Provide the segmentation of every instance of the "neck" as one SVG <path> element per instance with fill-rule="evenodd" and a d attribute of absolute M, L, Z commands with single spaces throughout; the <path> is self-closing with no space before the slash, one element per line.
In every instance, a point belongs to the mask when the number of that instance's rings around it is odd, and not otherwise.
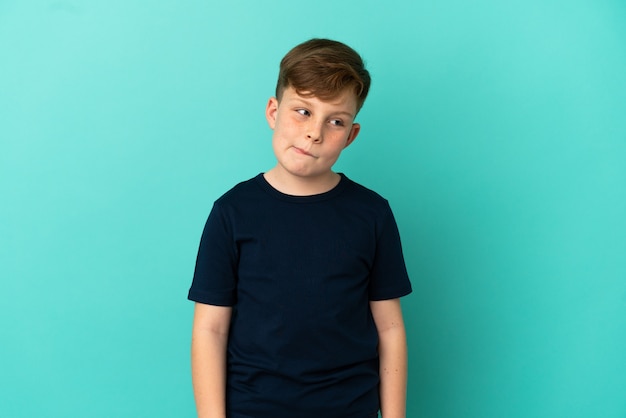
<path fill-rule="evenodd" d="M 334 188 L 339 182 L 342 177 L 338 174 L 330 171 L 326 174 L 314 177 L 302 177 L 290 175 L 286 175 L 275 167 L 264 174 L 265 180 L 275 189 L 282 193 L 295 196 L 306 196 L 319 194 L 327 192 Z"/>

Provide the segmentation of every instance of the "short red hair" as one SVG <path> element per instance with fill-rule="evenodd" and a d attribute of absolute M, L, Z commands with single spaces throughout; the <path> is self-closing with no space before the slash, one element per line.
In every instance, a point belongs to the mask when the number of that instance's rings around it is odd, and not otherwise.
<path fill-rule="evenodd" d="M 285 88 L 292 87 L 299 94 L 305 96 L 314 96 L 324 100 L 332 99 L 338 96 L 346 89 L 353 89 L 357 99 L 357 112 L 361 108 L 367 96 L 370 87 L 371 79 L 362 59 L 355 50 L 340 42 L 327 39 L 311 39 L 294 47 L 282 58 L 276 90 L 276 98 L 280 101 Z"/>

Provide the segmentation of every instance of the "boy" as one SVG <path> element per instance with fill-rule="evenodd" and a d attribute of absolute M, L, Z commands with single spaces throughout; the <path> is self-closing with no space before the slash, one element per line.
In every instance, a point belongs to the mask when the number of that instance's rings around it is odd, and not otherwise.
<path fill-rule="evenodd" d="M 340 153 L 356 139 L 361 126 L 353 121 L 368 94 L 370 78 L 358 53 L 340 42 L 316 38 L 295 47 L 282 59 L 275 97 L 269 99 L 265 114 L 273 135 L 273 149 L 278 162 L 274 168 L 234 187 L 215 202 L 202 236 L 189 300 L 196 301 L 192 341 L 192 374 L 198 417 L 259 418 L 357 418 L 376 417 L 380 407 L 384 418 L 405 417 L 407 361 L 405 330 L 398 298 L 411 292 L 396 225 L 386 199 L 331 170 Z"/>

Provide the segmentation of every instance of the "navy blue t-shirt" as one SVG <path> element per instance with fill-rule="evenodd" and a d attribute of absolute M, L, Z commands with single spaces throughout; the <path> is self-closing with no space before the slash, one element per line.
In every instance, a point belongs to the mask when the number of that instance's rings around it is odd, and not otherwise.
<path fill-rule="evenodd" d="M 396 223 L 387 201 L 374 192 L 350 180 L 342 174 L 339 184 L 328 192 L 310 196 L 290 196 L 277 191 L 260 175 L 239 184 L 216 201 L 207 221 L 201 240 L 189 299 L 200 303 L 233 307 L 227 358 L 227 409 L 229 418 L 319 418 L 361 418 L 379 410 L 378 338 L 368 301 L 398 298 L 411 292 Z"/>

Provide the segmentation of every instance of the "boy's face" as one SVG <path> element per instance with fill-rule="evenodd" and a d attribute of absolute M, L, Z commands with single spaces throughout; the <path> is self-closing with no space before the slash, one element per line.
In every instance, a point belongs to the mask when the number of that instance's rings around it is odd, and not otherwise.
<path fill-rule="evenodd" d="M 275 167 L 283 175 L 294 176 L 311 180 L 326 180 L 332 173 L 331 169 L 342 151 L 354 141 L 360 129 L 359 124 L 353 123 L 357 110 L 357 101 L 354 92 L 348 88 L 334 99 L 321 100 L 316 97 L 306 97 L 299 95 L 293 88 L 289 87 L 284 90 L 280 103 L 275 97 L 270 98 L 266 110 L 266 117 L 270 128 L 274 130 L 273 137 L 273 149 L 279 164 Z"/>

